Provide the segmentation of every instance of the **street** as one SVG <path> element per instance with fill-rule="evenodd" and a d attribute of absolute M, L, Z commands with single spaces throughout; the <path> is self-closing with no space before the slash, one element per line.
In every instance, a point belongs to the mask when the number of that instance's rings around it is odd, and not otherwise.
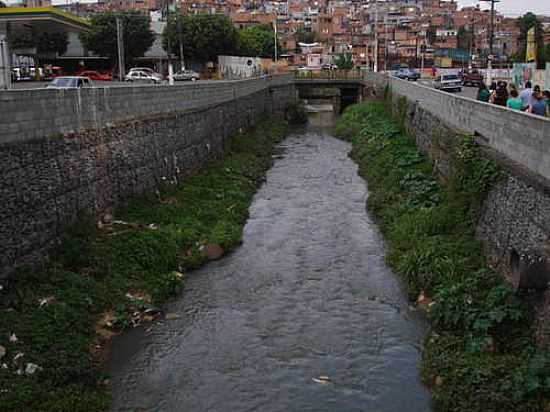
<path fill-rule="evenodd" d="M 452 94 L 454 94 L 469 98 L 476 99 L 477 93 L 478 88 L 476 87 L 466 86 L 468 87 L 462 87 L 462 91 L 460 92 L 452 92 Z M 430 87 L 433 87 L 431 79 L 423 79 L 419 81 L 419 84 Z"/>

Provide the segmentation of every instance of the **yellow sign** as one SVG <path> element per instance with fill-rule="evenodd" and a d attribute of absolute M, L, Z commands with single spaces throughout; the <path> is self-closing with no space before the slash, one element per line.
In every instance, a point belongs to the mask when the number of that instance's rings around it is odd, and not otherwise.
<path fill-rule="evenodd" d="M 535 36 L 535 27 L 533 27 L 528 31 L 527 36 L 527 41 L 526 58 L 526 62 L 533 62 L 537 60 L 537 52 Z"/>

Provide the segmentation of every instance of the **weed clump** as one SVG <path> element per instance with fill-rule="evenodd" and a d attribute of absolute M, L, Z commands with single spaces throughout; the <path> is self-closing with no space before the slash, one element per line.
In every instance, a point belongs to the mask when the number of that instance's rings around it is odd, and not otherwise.
<path fill-rule="evenodd" d="M 437 411 L 464 412 L 501 411 L 528 412 L 549 410 L 550 390 L 550 354 L 537 350 L 532 337 L 531 314 L 517 292 L 486 265 L 479 242 L 475 239 L 475 228 L 481 205 L 491 187 L 500 177 L 501 173 L 495 162 L 482 158 L 472 137 L 465 137 L 457 143 L 454 163 L 456 174 L 444 183 L 434 177 L 432 164 L 417 148 L 413 139 L 406 134 L 399 118 L 395 119 L 381 103 L 368 103 L 350 107 L 343 115 L 336 127 L 337 136 L 352 142 L 352 155 L 369 185 L 368 207 L 379 222 L 388 244 L 387 262 L 406 280 L 411 300 L 421 293 L 433 297 L 429 313 L 433 329 L 426 340 L 422 366 L 423 379 L 432 387 Z"/>
<path fill-rule="evenodd" d="M 108 337 L 136 321 L 135 315 L 162 303 L 181 289 L 185 271 L 202 265 L 208 259 L 201 250 L 206 244 L 217 244 L 227 252 L 240 243 L 251 200 L 271 163 L 274 146 L 287 134 L 287 125 L 281 122 L 263 121 L 253 132 L 233 138 L 230 152 L 220 161 L 213 162 L 197 175 L 188 178 L 176 187 L 168 187 L 156 194 L 150 194 L 134 200 L 116 212 L 114 221 L 108 230 L 97 228 L 94 221 L 84 219 L 67 233 L 62 243 L 41 270 L 21 270 L 6 289 L 0 291 L 0 411 L 89 412 L 107 410 L 111 398 L 103 386 L 105 378 L 100 371 L 98 359 L 94 354 L 104 342 L 100 337 Z"/>

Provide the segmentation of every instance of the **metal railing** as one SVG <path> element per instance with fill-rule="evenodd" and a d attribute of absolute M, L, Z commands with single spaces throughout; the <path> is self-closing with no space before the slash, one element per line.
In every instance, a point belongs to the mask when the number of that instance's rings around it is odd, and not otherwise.
<path fill-rule="evenodd" d="M 296 70 L 294 73 L 295 79 L 304 80 L 312 80 L 316 79 L 323 80 L 361 80 L 365 78 L 366 73 L 361 70 L 322 70 L 318 71 L 306 70 Z"/>

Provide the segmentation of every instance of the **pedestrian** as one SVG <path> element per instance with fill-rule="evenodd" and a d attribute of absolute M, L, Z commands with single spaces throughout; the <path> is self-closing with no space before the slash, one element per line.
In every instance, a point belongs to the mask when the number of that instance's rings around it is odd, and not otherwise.
<path fill-rule="evenodd" d="M 529 81 L 525 82 L 525 86 L 524 90 L 520 93 L 519 97 L 521 98 L 523 106 L 522 110 L 526 110 L 531 104 L 531 100 L 533 92 L 532 85 L 533 84 Z"/>
<path fill-rule="evenodd" d="M 491 94 L 487 88 L 487 86 L 482 82 L 479 87 L 477 95 L 477 99 L 478 101 L 489 102 L 489 100 L 491 96 Z"/>
<path fill-rule="evenodd" d="M 432 77 L 434 80 L 437 74 L 437 68 L 434 66 L 432 66 Z"/>
<path fill-rule="evenodd" d="M 500 106 L 506 106 L 508 98 L 507 83 L 503 81 L 498 81 L 497 86 L 493 100 L 493 103 Z"/>
<path fill-rule="evenodd" d="M 489 101 L 490 103 L 494 103 L 494 100 L 496 96 L 497 83 L 493 81 L 490 86 L 489 89 L 490 93 L 490 97 Z"/>
<path fill-rule="evenodd" d="M 508 98 L 506 105 L 507 107 L 512 109 L 521 111 L 523 107 L 523 103 L 516 89 L 512 89 L 510 93 L 510 98 Z"/>
<path fill-rule="evenodd" d="M 546 116 L 548 110 L 548 106 L 544 99 L 544 98 L 543 94 L 539 91 L 534 91 L 533 94 L 533 102 L 529 107 L 528 112 L 540 116 Z"/>
<path fill-rule="evenodd" d="M 548 107 L 548 115 L 550 118 L 550 92 L 549 90 L 545 90 L 543 93 L 546 102 Z"/>

